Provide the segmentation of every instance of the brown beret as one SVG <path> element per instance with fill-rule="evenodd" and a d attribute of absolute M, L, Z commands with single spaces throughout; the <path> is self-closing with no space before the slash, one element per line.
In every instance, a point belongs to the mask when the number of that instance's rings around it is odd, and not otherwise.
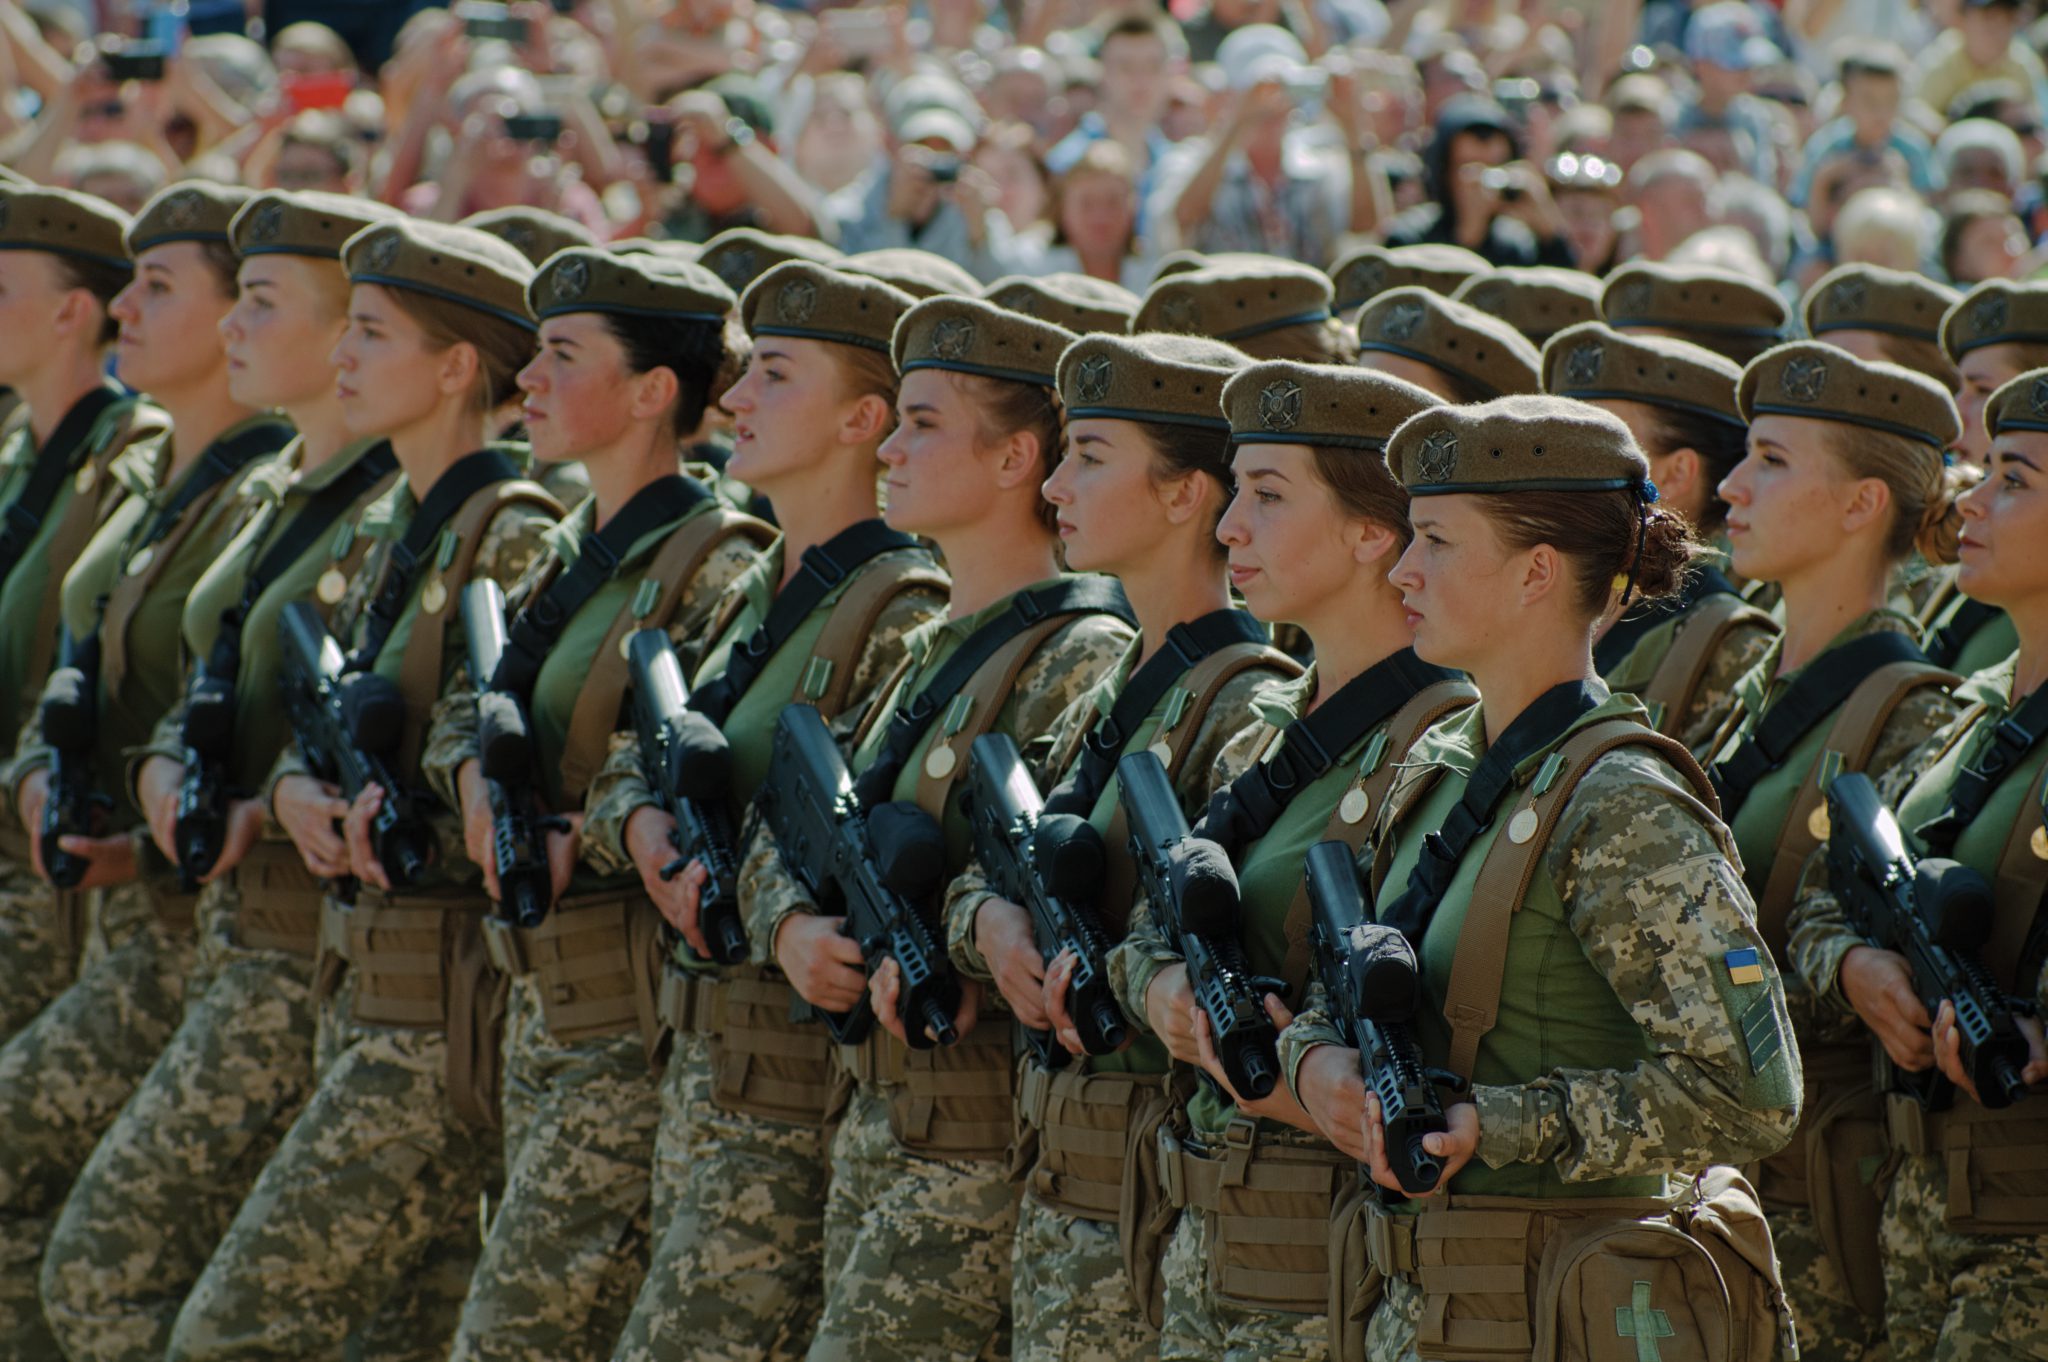
<path fill-rule="evenodd" d="M 182 241 L 229 243 L 229 228 L 237 212 L 255 196 L 251 189 L 195 180 L 176 183 L 158 192 L 144 205 L 128 228 L 126 243 L 131 258 L 157 246 Z"/>
<path fill-rule="evenodd" d="M 1960 419 L 1950 394 L 1933 380 L 1898 365 L 1881 361 L 1865 361 L 1822 341 L 1798 341 L 1773 348 L 1744 368 L 1739 393 L 1740 408 L 1745 421 L 1769 414 L 1797 416 L 1854 425 L 1907 438 L 1927 446 L 1937 458 L 1961 435 Z"/>
<path fill-rule="evenodd" d="M 1261 266 L 1274 257 L 1252 252 L 1222 252 L 1208 253 L 1186 248 L 1170 251 L 1156 262 L 1150 286 L 1155 286 L 1163 280 L 1176 275 L 1213 267 L 1254 268 Z"/>
<path fill-rule="evenodd" d="M 1540 386 L 1540 355 L 1534 346 L 1511 326 L 1472 307 L 1415 285 L 1381 293 L 1367 304 L 1356 322 L 1361 350 L 1397 354 L 1461 378 L 1492 394 L 1534 393 Z"/>
<path fill-rule="evenodd" d="M 1274 443 L 1328 445 L 1382 451 L 1395 430 L 1410 417 L 1443 404 L 1439 396 L 1413 383 L 1368 369 L 1267 360 L 1236 374 L 1224 390 L 1223 403 L 1235 444 Z"/>
<path fill-rule="evenodd" d="M 349 239 L 343 250 L 343 262 L 352 283 L 367 283 L 408 290 L 449 301 L 531 330 L 534 324 L 526 309 L 525 292 L 534 270 L 525 257 L 499 237 L 474 229 L 402 217 L 365 228 Z"/>
<path fill-rule="evenodd" d="M 558 315 L 591 312 L 721 324 L 738 301 L 717 277 L 699 266 L 652 256 L 618 256 L 595 246 L 558 251 L 537 271 L 527 291 L 528 310 L 536 322 Z"/>
<path fill-rule="evenodd" d="M 743 294 L 750 285 L 775 266 L 790 260 L 806 260 L 818 263 L 829 263 L 843 258 L 840 252 L 823 242 L 814 239 L 767 233 L 751 227 L 739 227 L 722 231 L 704 243 L 697 262 L 716 273 L 736 293 Z"/>
<path fill-rule="evenodd" d="M 128 269 L 131 263 L 124 244 L 131 218 L 114 204 L 98 198 L 60 188 L 0 186 L 0 249 L 42 251 Z"/>
<path fill-rule="evenodd" d="M 879 279 L 919 299 L 949 295 L 979 297 L 982 285 L 968 271 L 942 256 L 913 248 L 886 248 L 843 257 L 838 263 L 845 269 Z"/>
<path fill-rule="evenodd" d="M 892 356 L 900 374 L 932 368 L 1048 387 L 1056 386 L 1059 357 L 1079 338 L 1057 325 L 1013 313 L 978 298 L 944 296 L 921 301 L 902 316 L 892 341 Z"/>
<path fill-rule="evenodd" d="M 1372 243 L 1344 256 L 1329 272 L 1335 288 L 1335 308 L 1345 314 L 1391 288 L 1420 286 L 1453 297 L 1460 285 L 1493 269 L 1489 261 L 1477 253 L 1449 243 L 1423 243 L 1394 247 Z"/>
<path fill-rule="evenodd" d="M 1387 450 L 1389 465 L 1412 496 L 1523 491 L 1601 491 L 1643 486 L 1649 478 L 1649 463 L 1621 419 L 1590 404 L 1544 395 L 1517 395 L 1478 404 L 1441 406 L 1412 417 L 1394 433 Z"/>
<path fill-rule="evenodd" d="M 2048 367 L 2022 373 L 1999 387 L 1988 400 L 1984 410 L 1985 425 L 1992 439 L 2008 431 L 2048 432 Z"/>
<path fill-rule="evenodd" d="M 1137 296 L 1119 285 L 1084 275 L 1058 272 L 1041 276 L 1010 276 L 992 283 L 982 296 L 1007 310 L 1053 322 L 1079 334 L 1101 333 L 1126 334 L 1141 302 Z"/>
<path fill-rule="evenodd" d="M 1331 284 L 1320 271 L 1280 258 L 1267 258 L 1255 266 L 1215 265 L 1156 281 L 1131 322 L 1132 333 L 1152 331 L 1202 335 L 1234 343 L 1288 327 L 1322 322 L 1330 317 Z"/>
<path fill-rule="evenodd" d="M 458 225 L 488 233 L 510 245 L 536 267 L 558 251 L 576 246 L 595 246 L 599 244 L 594 234 L 580 223 L 558 213 L 521 205 L 481 211 L 460 220 Z"/>
<path fill-rule="evenodd" d="M 1601 318 L 1617 330 L 1654 330 L 1689 340 L 1740 361 L 1759 347 L 1782 339 L 1790 314 L 1778 292 L 1736 272 L 1704 266 L 1680 266 L 1650 262 L 1633 262 L 1611 273 L 1601 296 Z"/>
<path fill-rule="evenodd" d="M 1250 363 L 1249 357 L 1225 343 L 1200 337 L 1160 333 L 1125 336 L 1100 333 L 1082 336 L 1061 355 L 1057 367 L 1058 388 L 1068 419 L 1104 418 L 1175 424 L 1222 431 L 1228 427 L 1220 402 L 1226 379 Z"/>
<path fill-rule="evenodd" d="M 804 260 L 789 260 L 771 267 L 750 285 L 741 299 L 741 320 L 751 336 L 785 336 L 845 344 L 888 353 L 900 318 L 917 300 L 911 295 L 880 280 L 831 265 Z"/>
<path fill-rule="evenodd" d="M 371 199 L 322 192 L 272 190 L 254 196 L 237 212 L 230 225 L 230 241 L 238 255 L 289 254 L 338 261 L 345 241 L 365 227 L 402 216 L 398 210 Z"/>
<path fill-rule="evenodd" d="M 1536 267 L 1504 267 L 1464 281 L 1450 296 L 1508 324 L 1540 347 L 1560 331 L 1577 324 L 1600 320 L 1601 280 L 1582 271 L 1540 266 Z"/>
<path fill-rule="evenodd" d="M 1741 367 L 1722 356 L 1692 343 L 1656 336 L 1620 333 L 1598 321 L 1571 327 L 1552 338 L 1543 351 L 1543 392 L 1582 401 L 1618 400 L 1636 402 L 1718 420 L 1737 427 L 1746 425 L 1735 396 L 1742 376 Z"/>
<path fill-rule="evenodd" d="M 1939 345 L 1942 318 L 1962 296 L 1958 291 L 1918 274 L 1893 270 L 1870 264 L 1848 264 L 1826 273 L 1807 293 L 1801 305 L 1807 332 L 1817 339 L 1832 331 L 1859 330 L 1892 334 Z"/>
<path fill-rule="evenodd" d="M 1997 279 L 1983 282 L 1964 295 L 1945 315 L 1941 324 L 1941 345 L 1953 362 L 1969 351 L 1993 344 L 2012 343 L 2048 346 L 2048 282 L 2019 282 Z"/>
<path fill-rule="evenodd" d="M 643 237 L 633 237 L 612 240 L 605 243 L 604 248 L 613 254 L 624 255 L 652 256 L 689 263 L 700 263 L 704 249 L 699 243 Z"/>

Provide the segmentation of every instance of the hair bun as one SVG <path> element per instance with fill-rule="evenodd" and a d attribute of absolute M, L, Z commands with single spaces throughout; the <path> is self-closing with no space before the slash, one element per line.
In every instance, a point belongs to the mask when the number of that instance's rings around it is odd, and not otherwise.
<path fill-rule="evenodd" d="M 1929 496 L 1914 538 L 1914 547 L 1927 562 L 1942 565 L 1958 562 L 1962 519 L 1959 503 L 1961 496 L 1975 486 L 1982 475 L 1967 465 L 1959 463 L 1943 467 Z"/>

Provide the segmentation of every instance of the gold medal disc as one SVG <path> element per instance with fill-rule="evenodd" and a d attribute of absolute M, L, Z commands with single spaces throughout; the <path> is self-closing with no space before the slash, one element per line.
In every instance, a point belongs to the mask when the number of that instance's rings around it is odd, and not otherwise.
<path fill-rule="evenodd" d="M 926 758 L 924 765 L 927 775 L 933 780 L 944 780 L 952 774 L 957 765 L 957 757 L 949 746 L 939 745 L 932 748 Z"/>
<path fill-rule="evenodd" d="M 316 593 L 320 601 L 325 604 L 332 605 L 339 603 L 346 591 L 348 578 L 337 568 L 328 568 L 319 578 L 316 587 Z"/>
<path fill-rule="evenodd" d="M 1507 827 L 1507 835 L 1511 842 L 1517 845 L 1527 844 L 1536 834 L 1540 823 L 1539 815 L 1532 809 L 1523 809 L 1513 816 Z"/>
<path fill-rule="evenodd" d="M 420 599 L 422 609 L 428 613 L 439 613 L 448 600 L 448 589 L 439 577 L 428 580 L 422 590 Z"/>
<path fill-rule="evenodd" d="M 1356 825 L 1363 821 L 1370 809 L 1370 798 L 1362 788 L 1354 786 L 1342 798 L 1339 808 L 1339 816 L 1346 825 Z"/>

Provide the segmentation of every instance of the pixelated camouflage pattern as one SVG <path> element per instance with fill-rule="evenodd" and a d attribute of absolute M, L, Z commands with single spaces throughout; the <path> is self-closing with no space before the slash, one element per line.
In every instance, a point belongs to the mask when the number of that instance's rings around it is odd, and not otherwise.
<path fill-rule="evenodd" d="M 506 1023 L 504 1087 L 509 1109 L 514 1092 L 525 1111 L 517 1131 L 507 1122 L 507 1184 L 485 1239 L 450 1356 L 453 1362 L 545 1358 L 564 1361 L 607 1358 L 625 1320 L 647 1265 L 649 1172 L 660 1107 L 638 1032 L 570 1045 L 558 1042 L 547 1027 L 537 987 L 530 976 L 514 980 Z"/>
<path fill-rule="evenodd" d="M 1158 1340 L 1159 1362 L 1326 1362 L 1331 1357 L 1326 1315 L 1303 1315 L 1231 1305 L 1218 1299 L 1210 1283 L 1209 1263 L 1215 1249 L 1211 1215 L 1197 1207 L 1184 1209 L 1165 1253 L 1163 1268 L 1165 1303 L 1164 1324 Z M 1382 1354 L 1368 1351 L 1377 1362 Z"/>
<path fill-rule="evenodd" d="M 76 973 L 78 942 L 67 942 L 61 928 L 57 892 L 33 874 L 27 865 L 0 856 L 0 1044 L 20 1030 L 69 985 Z"/>
<path fill-rule="evenodd" d="M 816 1327 L 824 1296 L 822 1275 L 827 1174 L 823 1128 L 776 1121 L 725 1110 L 714 1102 L 710 1041 L 700 1034 L 677 1034 L 662 1083 L 662 1114 L 654 1164 L 654 1221 L 659 1235 L 644 1283 L 613 1357 L 615 1362 L 651 1362 L 683 1354 L 707 1362 L 784 1362 L 804 1356 Z"/>
<path fill-rule="evenodd" d="M 1768 1218 L 1784 1289 L 1796 1332 L 1801 1362 L 1888 1362 L 1893 1355 L 1886 1338 L 1883 1319 L 1866 1316 L 1851 1300 L 1848 1286 L 1828 1255 L 1812 1211 L 1807 1207 L 1771 1206 Z"/>
<path fill-rule="evenodd" d="M 1705 667 L 1673 735 L 1698 757 L 1714 736 L 1717 727 L 1732 705 L 1737 683 L 1761 662 L 1777 636 L 1773 630 L 1752 618 L 1729 628 Z M 1638 693 L 1652 681 L 1670 651 L 1685 619 L 1670 620 L 1649 633 L 1604 680 L 1614 691 Z"/>
<path fill-rule="evenodd" d="M 1365 1355 L 1375 1362 L 1419 1362 L 1417 1340 L 1424 1300 L 1420 1287 L 1399 1277 L 1386 1280 L 1382 1299 L 1370 1318 L 1365 1339 Z"/>
<path fill-rule="evenodd" d="M 1943 1157 L 1904 1155 L 1894 1176 L 1881 1225 L 1887 1297 L 1885 1325 L 1895 1359 L 1927 1359 L 1931 1362 L 2009 1362 L 2013 1359 L 2048 1359 L 2048 1235 L 1959 1233 L 1946 1227 L 1949 1174 Z"/>
<path fill-rule="evenodd" d="M 1124 1268 L 1117 1227 L 1071 1216 L 1028 1194 L 1022 1198 L 1012 1259 L 1013 1358 L 1020 1362 L 1131 1362 L 1156 1357 L 1160 1339 L 1136 1307 L 1132 1283 Z"/>

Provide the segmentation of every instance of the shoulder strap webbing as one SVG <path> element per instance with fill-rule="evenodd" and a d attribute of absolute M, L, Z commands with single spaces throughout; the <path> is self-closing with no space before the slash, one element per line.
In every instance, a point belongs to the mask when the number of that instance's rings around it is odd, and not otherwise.
<path fill-rule="evenodd" d="M 1732 592 L 1713 594 L 1702 600 L 1679 627 L 1670 648 L 1639 696 L 1649 711 L 1656 729 L 1670 736 L 1679 736 L 1698 689 L 1709 667 L 1736 628 L 1751 624 L 1777 633 L 1778 626 L 1767 613 L 1753 608 Z"/>
<path fill-rule="evenodd" d="M 1578 783 L 1599 758 L 1621 746 L 1646 746 L 1671 765 L 1689 782 L 1706 816 L 1718 816 L 1718 805 L 1711 783 L 1683 745 L 1624 716 L 1587 725 L 1562 745 L 1563 766 L 1558 776 L 1539 791 L 1534 780 L 1517 801 L 1510 823 L 1526 810 L 1536 813 L 1537 830 L 1520 844 L 1503 834 L 1495 839 L 1480 869 L 1461 929 L 1443 1008 L 1452 1033 L 1448 1068 L 1469 1080 L 1481 1041 L 1498 1019 L 1512 916 L 1519 910 L 1560 817 Z"/>
<path fill-rule="evenodd" d="M 476 489 L 446 520 L 456 543 L 443 575 L 445 587 L 431 604 L 422 598 L 401 659 L 399 685 L 408 714 L 400 749 L 401 761 L 397 771 L 407 776 L 415 772 L 433 706 L 439 698 L 444 678 L 444 655 L 449 614 L 457 608 L 460 586 L 467 581 L 487 530 L 497 515 L 515 505 L 526 505 L 557 519 L 565 512 L 558 502 L 538 484 L 519 479 L 491 481 Z M 407 575 L 417 577 L 418 560 Z"/>
<path fill-rule="evenodd" d="M 1331 813 L 1318 841 L 1339 840 L 1356 852 L 1369 840 L 1374 824 L 1370 814 L 1381 806 L 1401 763 L 1423 733 L 1446 716 L 1479 700 L 1477 689 L 1469 681 L 1460 678 L 1435 682 L 1414 695 L 1389 721 L 1385 730 L 1386 740 L 1376 754 L 1369 770 L 1362 772 Z M 1296 890 L 1284 924 L 1285 958 L 1281 977 L 1288 985 L 1290 1004 L 1303 998 L 1311 967 L 1309 938 L 1312 910 L 1305 875 Z"/>
<path fill-rule="evenodd" d="M 1734 587 L 1718 569 L 1709 567 L 1691 574 L 1678 595 L 1639 606 L 1616 623 L 1594 648 L 1595 671 L 1604 676 L 1620 665 L 1646 636 L 1661 624 L 1692 610 L 1703 601 L 1716 596 L 1728 596 L 1739 600 Z"/>
<path fill-rule="evenodd" d="M 1787 818 L 1782 823 L 1762 892 L 1757 895 L 1757 915 L 1766 942 L 1774 952 L 1782 952 L 1786 941 L 1786 926 L 1804 862 L 1822 840 L 1814 825 L 1817 812 L 1823 811 L 1822 779 L 1834 761 L 1842 772 L 1863 771 L 1895 708 L 1913 691 L 1931 685 L 1952 686 L 1960 679 L 1925 662 L 1904 661 L 1887 664 L 1870 673 L 1844 701 L 1811 768 L 1804 776 Z"/>
<path fill-rule="evenodd" d="M 813 704 L 828 721 L 843 713 L 849 701 L 859 662 L 882 616 L 901 595 L 919 589 L 943 598 L 950 588 L 950 579 L 936 568 L 911 560 L 898 560 L 873 565 L 857 577 L 834 606 L 814 644 L 810 661 L 797 678 L 791 701 Z M 822 677 L 822 688 L 813 694 L 813 672 Z"/>
<path fill-rule="evenodd" d="M 1887 664 L 1906 661 L 1928 662 L 1912 639 L 1901 633 L 1887 631 L 1864 635 L 1822 654 L 1809 663 L 1728 757 L 1714 764 L 1709 773 L 1729 818 L 1735 818 L 1756 782 L 1777 769 L 1809 731 L 1838 709 L 1867 676 Z"/>
<path fill-rule="evenodd" d="M 36 454 L 34 466 L 20 493 L 0 511 L 0 587 L 25 555 L 64 483 L 71 478 L 92 452 L 86 438 L 102 415 L 119 399 L 119 390 L 104 384 L 87 392 L 67 411 Z M 10 414 L 9 429 L 21 428 L 26 415 L 23 411 L 19 418 Z M 31 439 L 24 427 L 21 438 Z"/>
<path fill-rule="evenodd" d="M 931 682 L 890 716 L 881 751 L 856 780 L 856 793 L 864 807 L 886 802 L 904 765 L 928 728 L 966 684 L 1016 636 L 1060 616 L 1104 613 L 1132 623 L 1129 607 L 1120 586 L 1111 577 L 1089 576 L 1062 580 L 1051 585 L 1014 596 L 1006 610 L 968 637 L 945 663 Z"/>
<path fill-rule="evenodd" d="M 2043 781 L 2037 782 L 2023 799 L 1996 866 L 1993 878 L 1994 917 L 1992 934 L 1980 957 L 2007 991 L 2026 992 L 2016 981 L 2037 979 L 2041 966 L 2037 946 L 2043 896 L 2048 893 L 2048 860 L 2038 850 L 2048 835 L 2048 775 L 2044 770 Z"/>
<path fill-rule="evenodd" d="M 1979 815 L 2002 780 L 2048 732 L 2048 687 L 2037 688 L 2001 722 L 1995 725 L 1981 751 L 1957 772 L 1947 804 L 1938 816 L 1912 831 L 1934 856 L 1952 856 L 1958 837 Z M 1958 740 L 1965 736 L 1972 717 L 1984 708 L 1980 705 L 1957 721 Z"/>
<path fill-rule="evenodd" d="M 1973 599 L 1964 599 L 1957 606 L 1946 622 L 1928 630 L 1924 637 L 1923 645 L 1930 659 L 1944 667 L 1952 667 L 1975 634 L 1995 620 L 2001 612 L 1998 608 Z"/>
<path fill-rule="evenodd" d="M 991 729 L 1014 686 L 1016 677 L 1052 635 L 1070 623 L 1070 614 L 1046 617 L 1009 639 L 959 690 L 954 704 L 964 704 L 965 720 L 957 729 L 936 737 L 918 778 L 915 802 L 935 818 L 942 819 L 953 786 L 966 771 L 973 740 Z"/>
<path fill-rule="evenodd" d="M 883 553 L 915 546 L 916 540 L 889 529 L 880 519 L 870 519 L 846 528 L 823 543 L 804 550 L 797 572 L 775 597 L 760 627 L 733 648 L 723 673 L 691 694 L 691 706 L 720 727 L 775 655 L 834 589 L 862 566 Z"/>
<path fill-rule="evenodd" d="M 627 634 L 641 627 L 663 626 L 672 619 L 681 596 L 714 551 L 734 537 L 749 539 L 758 551 L 773 540 L 774 530 L 762 521 L 720 505 L 693 517 L 665 542 L 646 569 L 645 580 L 660 583 L 660 594 L 644 615 L 635 613 L 631 599 L 617 614 L 591 662 L 590 669 L 574 703 L 561 757 L 561 787 L 566 797 L 578 802 L 606 758 L 610 734 L 616 729 L 631 674 L 622 646 Z"/>

